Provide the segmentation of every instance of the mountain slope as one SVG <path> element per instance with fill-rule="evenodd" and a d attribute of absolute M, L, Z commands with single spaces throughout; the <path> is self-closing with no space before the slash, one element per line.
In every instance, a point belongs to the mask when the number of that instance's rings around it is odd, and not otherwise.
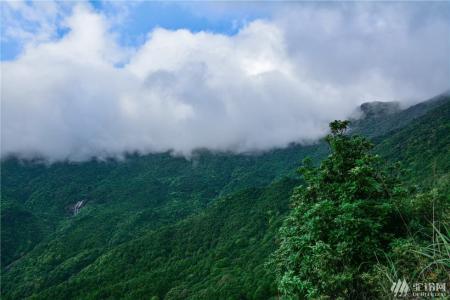
<path fill-rule="evenodd" d="M 200 153 L 190 160 L 180 157 L 174 157 L 169 154 L 155 154 L 144 156 L 130 156 L 124 161 L 94 161 L 76 164 L 70 163 L 59 163 L 49 166 L 32 162 L 22 162 L 12 159 L 2 162 L 2 199 L 13 199 L 30 218 L 39 220 L 40 234 L 31 239 L 25 237 L 27 230 L 23 230 L 24 237 L 16 243 L 5 241 L 2 245 L 2 252 L 8 254 L 2 256 L 2 268 L 8 267 L 11 262 L 23 256 L 41 241 L 44 248 L 59 235 L 74 228 L 81 233 L 85 231 L 84 240 L 92 236 L 95 245 L 102 248 L 118 244 L 138 236 L 143 232 L 176 222 L 202 210 L 217 197 L 229 194 L 244 188 L 263 186 L 282 176 L 294 174 L 295 167 L 306 155 L 313 155 L 319 159 L 327 150 L 321 145 L 304 146 L 293 145 L 285 149 L 281 149 L 258 155 L 243 155 Z M 3 236 L 11 235 L 13 230 L 21 230 L 15 224 L 14 210 L 5 210 L 2 219 Z M 67 259 L 84 247 L 84 243 L 77 242 L 62 252 L 61 260 Z M 73 206 L 80 201 L 84 203 L 79 216 L 73 217 Z"/>
<path fill-rule="evenodd" d="M 353 120 L 351 125 L 353 129 L 354 133 L 360 134 L 372 138 L 382 136 L 394 130 L 407 126 L 409 123 L 448 102 L 450 98 L 450 93 L 445 93 L 407 108 L 403 110 L 399 110 L 399 104 L 395 102 L 371 102 L 362 104 L 360 108 L 363 118 L 357 120 Z"/>
<path fill-rule="evenodd" d="M 154 295 L 162 297 L 167 293 L 176 299 L 181 299 L 185 296 L 213 299 L 220 297 L 244 298 L 260 298 L 274 292 L 271 276 L 263 266 L 265 260 L 275 247 L 275 234 L 282 216 L 288 208 L 288 200 L 293 187 L 298 184 L 298 180 L 284 179 L 265 188 L 246 189 L 219 200 L 202 213 L 156 231 L 147 232 L 140 237 L 110 249 L 84 268 L 78 269 L 77 261 L 89 261 L 92 256 L 90 252 L 79 253 L 70 260 L 57 264 L 52 270 L 47 268 L 49 260 L 54 260 L 59 253 L 52 243 L 44 249 L 40 249 L 40 257 L 47 257 L 47 261 L 33 262 L 22 261 L 10 274 L 5 288 L 13 290 L 12 298 L 23 298 L 34 290 L 42 292 L 35 295 L 37 299 L 57 299 L 67 296 L 82 299 L 118 298 L 139 299 Z M 23 280 L 22 269 L 33 270 L 33 282 Z"/>
<path fill-rule="evenodd" d="M 92 162 L 81 164 L 62 163 L 48 166 L 10 160 L 2 163 L 2 201 L 6 201 L 11 209 L 2 211 L 2 236 L 18 236 L 22 241 L 2 243 L 2 252 L 9 247 L 5 265 L 2 258 L 4 299 L 32 298 L 37 299 L 50 299 L 147 298 L 155 296 L 171 299 L 200 298 L 246 298 L 265 299 L 276 294 L 271 275 L 263 266 L 275 246 L 275 235 L 288 206 L 288 199 L 293 187 L 299 184 L 294 172 L 303 156 L 313 155 L 316 161 L 327 154 L 327 149 L 321 144 L 310 146 L 293 146 L 256 156 L 202 153 L 190 161 L 165 154 L 129 157 L 125 162 Z M 450 160 L 449 97 L 430 104 L 423 104 L 406 110 L 364 119 L 355 124 L 355 131 L 372 130 L 376 144 L 375 151 L 392 161 L 400 160 L 412 171 L 411 180 L 432 182 L 433 178 L 449 172 L 448 164 Z M 73 217 L 71 207 L 81 199 L 88 199 L 79 214 Z M 16 226 L 24 211 L 26 216 L 22 228 Z M 36 233 L 24 234 L 32 227 L 37 229 Z M 371 128 L 377 128 L 378 121 L 381 129 L 375 133 Z M 402 122 L 393 122 L 396 115 Z"/>
<path fill-rule="evenodd" d="M 392 131 L 388 134 L 377 138 L 378 144 L 375 151 L 392 161 L 401 161 L 406 168 L 410 171 L 409 175 L 410 179 L 416 182 L 424 182 L 428 185 L 432 184 L 436 179 L 450 172 L 450 102 L 448 97 L 446 101 L 441 101 L 441 105 L 429 111 L 424 115 L 413 120 L 405 126 Z"/>

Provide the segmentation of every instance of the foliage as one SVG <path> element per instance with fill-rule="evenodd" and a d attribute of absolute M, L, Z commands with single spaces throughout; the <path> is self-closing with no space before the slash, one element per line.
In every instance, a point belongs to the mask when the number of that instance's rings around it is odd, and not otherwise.
<path fill-rule="evenodd" d="M 400 278 L 406 278 L 411 282 L 448 282 L 450 269 L 450 233 L 448 227 L 450 223 L 450 181 L 447 175 L 438 180 L 432 189 L 403 199 L 398 204 L 405 222 L 408 229 L 408 235 L 393 240 L 390 245 L 390 250 L 382 255 L 368 278 L 372 283 L 372 289 L 385 296 L 393 282 Z"/>
<path fill-rule="evenodd" d="M 22 256 L 33 248 L 33 247 L 42 237 L 42 223 L 28 210 L 20 203 L 11 199 L 5 199 L 4 196 L 1 200 L 1 235 L 2 243 L 9 246 L 2 249 L 1 258 L 2 265 L 15 259 Z"/>
<path fill-rule="evenodd" d="M 27 212 L 28 219 L 38 220 L 40 234 L 35 234 L 33 239 L 26 239 L 28 229 L 12 224 L 21 223 L 19 216 L 6 205 L 2 211 L 2 236 L 16 236 L 16 240 L 5 239 L 1 245 L 2 249 L 2 267 L 6 267 L 13 261 L 23 256 L 40 242 L 43 249 L 47 248 L 61 236 L 73 238 L 73 242 L 58 243 L 58 252 L 63 253 L 62 260 L 70 258 L 86 246 L 82 239 L 89 240 L 90 235 L 94 241 L 85 242 L 103 248 L 116 245 L 133 238 L 139 237 L 142 232 L 175 223 L 204 209 L 217 198 L 247 188 L 264 186 L 284 176 L 293 174 L 296 163 L 312 152 L 318 158 L 327 150 L 319 145 L 305 146 L 293 145 L 285 149 L 274 150 L 257 156 L 248 154 L 234 155 L 221 153 L 217 154 L 205 152 L 198 153 L 189 159 L 181 157 L 175 157 L 168 153 L 143 156 L 130 155 L 123 161 L 92 161 L 84 163 L 57 163 L 50 165 L 33 161 L 29 162 L 12 159 L 2 162 L 2 197 L 10 200 Z M 72 206 L 80 200 L 87 201 L 78 218 L 73 218 Z M 23 244 L 30 244 L 24 249 Z"/>
<path fill-rule="evenodd" d="M 319 168 L 313 168 L 307 160 L 301 171 L 307 185 L 297 189 L 292 196 L 292 210 L 280 231 L 281 244 L 274 257 L 274 262 L 277 272 L 277 281 L 279 288 L 285 295 L 306 298 L 328 297 L 332 298 L 361 297 L 361 291 L 365 290 L 363 277 L 376 260 L 376 255 L 382 253 L 395 233 L 394 225 L 397 221 L 392 199 L 397 197 L 401 189 L 394 178 L 390 178 L 380 167 L 379 157 L 371 153 L 372 144 L 363 137 L 345 135 L 348 121 L 335 121 L 330 124 L 331 134 L 327 138 L 332 153 L 321 164 Z"/>
<path fill-rule="evenodd" d="M 94 249 L 94 239 L 106 234 L 93 227 L 93 234 L 89 235 L 86 227 L 80 230 L 88 234 L 83 238 L 92 245 L 84 245 L 84 251 L 78 253 L 69 259 L 60 260 L 60 250 L 69 251 L 58 247 L 64 241 L 73 240 L 75 236 L 66 235 L 46 245 L 45 249 L 34 249 L 30 254 L 38 259 L 19 261 L 13 270 L 9 270 L 3 287 L 11 291 L 5 299 L 27 298 L 34 290 L 34 299 L 59 299 L 65 297 L 83 299 L 117 298 L 142 299 L 149 295 L 174 299 L 185 299 L 185 296 L 196 299 L 246 298 L 265 299 L 276 292 L 271 273 L 263 267 L 263 263 L 275 247 L 275 236 L 280 224 L 281 217 L 288 208 L 288 200 L 293 187 L 300 182 L 287 178 L 276 182 L 267 187 L 246 189 L 218 200 L 203 213 L 189 217 L 173 225 L 144 233 L 140 237 L 104 250 L 103 254 L 97 253 L 101 248 Z"/>
<path fill-rule="evenodd" d="M 438 179 L 446 174 L 450 173 L 450 133 L 450 98 L 446 97 L 447 101 L 438 107 L 430 111 L 422 117 L 414 120 L 406 126 L 393 131 L 387 136 L 382 136 L 376 139 L 380 141 L 375 150 L 386 158 L 392 161 L 401 161 L 404 167 L 409 170 L 404 179 L 424 187 L 429 187 L 435 184 Z"/>

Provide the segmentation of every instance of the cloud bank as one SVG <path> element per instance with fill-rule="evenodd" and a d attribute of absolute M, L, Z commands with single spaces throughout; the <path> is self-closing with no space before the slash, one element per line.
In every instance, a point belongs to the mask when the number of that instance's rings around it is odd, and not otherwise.
<path fill-rule="evenodd" d="M 167 30 L 159 28 L 150 31 L 143 46 L 135 48 L 122 47 L 117 41 L 117 34 L 111 30 L 111 20 L 87 5 L 76 5 L 62 21 L 68 32 L 60 38 L 53 37 L 27 43 L 22 53 L 12 61 L 2 61 L 2 129 L 2 157 L 13 154 L 25 158 L 40 156 L 52 161 L 62 160 L 81 161 L 95 157 L 117 157 L 127 152 L 146 153 L 168 151 L 186 155 L 199 148 L 238 152 L 256 151 L 285 146 L 292 142 L 308 143 L 324 135 L 330 120 L 348 117 L 361 102 L 376 100 L 399 100 L 406 104 L 425 99 L 448 89 L 450 80 L 450 28 L 448 19 L 439 7 L 427 6 L 428 10 L 412 5 L 308 5 L 299 3 L 281 6 L 270 19 L 252 21 L 231 36 L 206 32 L 193 33 L 188 30 Z"/>

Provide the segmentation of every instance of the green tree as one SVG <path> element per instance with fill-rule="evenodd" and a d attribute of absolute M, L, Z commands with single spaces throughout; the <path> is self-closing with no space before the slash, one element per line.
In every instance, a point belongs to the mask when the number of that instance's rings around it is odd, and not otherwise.
<path fill-rule="evenodd" d="M 275 267 L 277 284 L 280 292 L 289 298 L 354 298 L 369 297 L 365 277 L 378 259 L 387 248 L 399 227 L 392 199 L 399 196 L 401 189 L 396 179 L 385 171 L 378 156 L 371 153 L 372 145 L 366 138 L 359 136 L 350 136 L 346 134 L 349 121 L 335 121 L 330 124 L 331 132 L 326 139 L 332 153 L 318 167 L 314 167 L 309 160 L 305 160 L 301 172 L 306 184 L 295 189 L 291 199 L 292 209 L 280 230 L 281 242 L 271 261 L 271 265 Z"/>

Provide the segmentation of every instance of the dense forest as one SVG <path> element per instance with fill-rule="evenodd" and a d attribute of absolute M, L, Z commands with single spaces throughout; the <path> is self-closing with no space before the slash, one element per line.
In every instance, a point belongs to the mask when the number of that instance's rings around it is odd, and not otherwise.
<path fill-rule="evenodd" d="M 2 161 L 1 192 L 1 262 L 3 299 L 265 299 L 276 298 L 371 299 L 392 297 L 390 287 L 395 280 L 405 278 L 410 282 L 450 282 L 450 96 L 446 94 L 402 110 L 394 103 L 368 103 L 361 106 L 362 118 L 348 122 L 332 122 L 329 137 L 310 145 L 293 144 L 286 148 L 262 153 L 234 154 L 199 150 L 189 158 L 174 156 L 170 153 L 142 155 L 131 153 L 122 160 L 47 163 L 41 160 L 25 161 L 12 157 Z"/>

